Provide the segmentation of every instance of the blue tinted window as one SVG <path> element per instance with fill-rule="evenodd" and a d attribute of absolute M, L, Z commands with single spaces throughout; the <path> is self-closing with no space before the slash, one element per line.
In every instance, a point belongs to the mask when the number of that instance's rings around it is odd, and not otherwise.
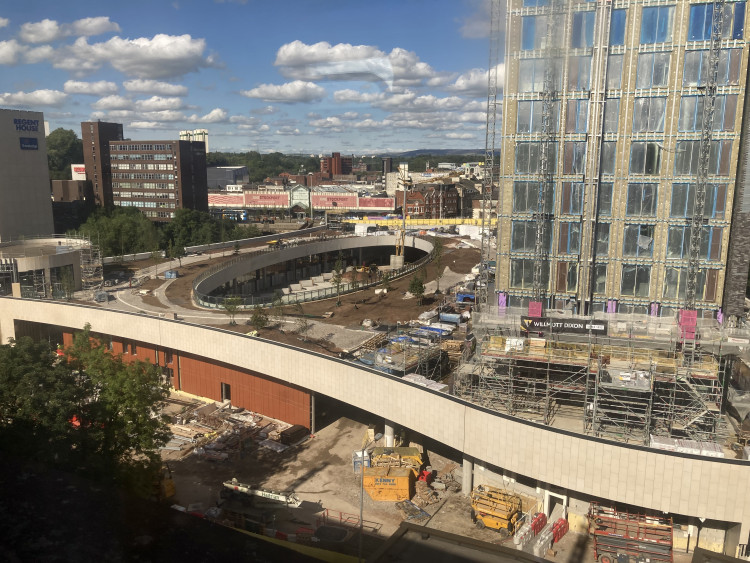
<path fill-rule="evenodd" d="M 645 7 L 642 12 L 641 33 L 641 44 L 659 43 L 671 41 L 672 35 L 673 18 L 674 10 L 674 6 L 661 6 L 657 7 Z"/>
<path fill-rule="evenodd" d="M 690 6 L 690 17 L 688 33 L 688 39 L 691 41 L 703 41 L 711 39 L 713 19 L 713 3 L 699 4 Z M 745 2 L 725 3 L 722 21 L 722 38 L 742 39 L 744 34 Z"/>
<path fill-rule="evenodd" d="M 621 9 L 619 10 L 613 10 L 611 17 L 610 40 L 610 45 L 624 45 L 625 27 L 627 10 Z"/>
<path fill-rule="evenodd" d="M 546 22 L 546 16 L 527 16 L 522 18 L 522 31 L 521 50 L 527 50 L 538 49 L 542 47 L 542 42 L 546 34 L 547 29 Z"/>
<path fill-rule="evenodd" d="M 573 23 L 571 37 L 571 46 L 574 48 L 591 47 L 593 44 L 593 38 L 595 18 L 595 11 L 589 11 L 587 12 L 578 12 L 573 14 Z"/>
<path fill-rule="evenodd" d="M 548 2 L 547 0 L 523 0 L 523 6 L 526 7 L 540 7 L 547 6 Z"/>

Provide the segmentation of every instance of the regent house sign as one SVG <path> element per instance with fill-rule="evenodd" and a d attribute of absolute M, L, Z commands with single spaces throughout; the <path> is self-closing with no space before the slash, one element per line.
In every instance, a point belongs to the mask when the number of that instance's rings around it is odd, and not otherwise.
<path fill-rule="evenodd" d="M 562 318 L 549 318 L 545 317 L 539 318 L 521 316 L 521 330 L 526 332 L 549 333 L 568 333 L 587 334 L 590 332 L 594 335 L 606 335 L 608 328 L 608 322 L 603 320 L 581 320 Z"/>

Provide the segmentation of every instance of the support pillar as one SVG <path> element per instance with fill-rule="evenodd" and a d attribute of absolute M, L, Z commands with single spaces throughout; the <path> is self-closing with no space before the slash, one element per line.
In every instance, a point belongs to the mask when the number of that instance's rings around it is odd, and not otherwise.
<path fill-rule="evenodd" d="M 473 461 L 471 457 L 464 456 L 463 460 L 462 483 L 462 491 L 464 495 L 469 496 L 473 488 Z"/>
<path fill-rule="evenodd" d="M 394 423 L 388 420 L 385 420 L 384 427 L 385 447 L 394 447 Z"/>
<path fill-rule="evenodd" d="M 316 420 L 315 398 L 315 394 L 311 392 L 310 397 L 310 411 L 311 415 L 310 432 L 312 436 L 316 433 L 315 418 Z"/>

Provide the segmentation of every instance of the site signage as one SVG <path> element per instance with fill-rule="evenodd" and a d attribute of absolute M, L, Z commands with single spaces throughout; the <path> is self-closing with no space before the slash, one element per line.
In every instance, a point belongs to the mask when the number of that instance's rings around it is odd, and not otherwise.
<path fill-rule="evenodd" d="M 14 123 L 16 131 L 33 132 L 38 132 L 40 120 L 25 119 L 15 118 Z"/>
<path fill-rule="evenodd" d="M 521 318 L 521 330 L 526 332 L 549 333 L 563 333 L 586 334 L 590 332 L 594 335 L 606 335 L 608 331 L 608 321 L 602 320 L 558 318 L 542 317 L 538 318 L 523 316 Z"/>
<path fill-rule="evenodd" d="M 358 197 L 358 205 L 360 209 L 395 210 L 395 198 L 386 198 L 364 197 Z"/>
<path fill-rule="evenodd" d="M 71 164 L 72 180 L 76 180 L 78 181 L 82 180 L 86 180 L 86 172 L 84 164 Z"/>
<path fill-rule="evenodd" d="M 36 138 L 32 138 L 20 137 L 20 150 L 38 150 L 38 141 Z"/>
<path fill-rule="evenodd" d="M 242 194 L 208 194 L 208 201 L 209 207 L 235 207 L 242 208 L 244 203 Z"/>
<path fill-rule="evenodd" d="M 311 200 L 312 206 L 317 209 L 326 208 L 334 208 L 353 209 L 357 207 L 357 196 L 354 194 L 311 194 Z"/>
<path fill-rule="evenodd" d="M 290 206 L 289 199 L 289 194 L 286 192 L 277 193 L 251 192 L 246 191 L 244 194 L 244 202 L 246 207 L 251 208 L 287 208 Z"/>

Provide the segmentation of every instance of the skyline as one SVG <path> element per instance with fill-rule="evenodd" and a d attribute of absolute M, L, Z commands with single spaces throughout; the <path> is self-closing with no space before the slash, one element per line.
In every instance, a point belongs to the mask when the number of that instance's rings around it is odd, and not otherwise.
<path fill-rule="evenodd" d="M 0 107 L 43 111 L 51 131 L 61 127 L 74 130 L 80 138 L 80 122 L 100 119 L 123 124 L 126 139 L 176 139 L 183 129 L 208 129 L 210 151 L 259 152 L 372 154 L 420 149 L 474 149 L 484 145 L 486 116 L 489 4 L 487 0 L 380 2 L 374 9 L 365 4 L 294 0 L 283 6 L 250 0 L 177 1 L 104 5 L 86 0 L 63 6 L 44 0 L 30 4 L 15 4 L 0 10 L 0 65 L 6 68 L 0 77 Z"/>

